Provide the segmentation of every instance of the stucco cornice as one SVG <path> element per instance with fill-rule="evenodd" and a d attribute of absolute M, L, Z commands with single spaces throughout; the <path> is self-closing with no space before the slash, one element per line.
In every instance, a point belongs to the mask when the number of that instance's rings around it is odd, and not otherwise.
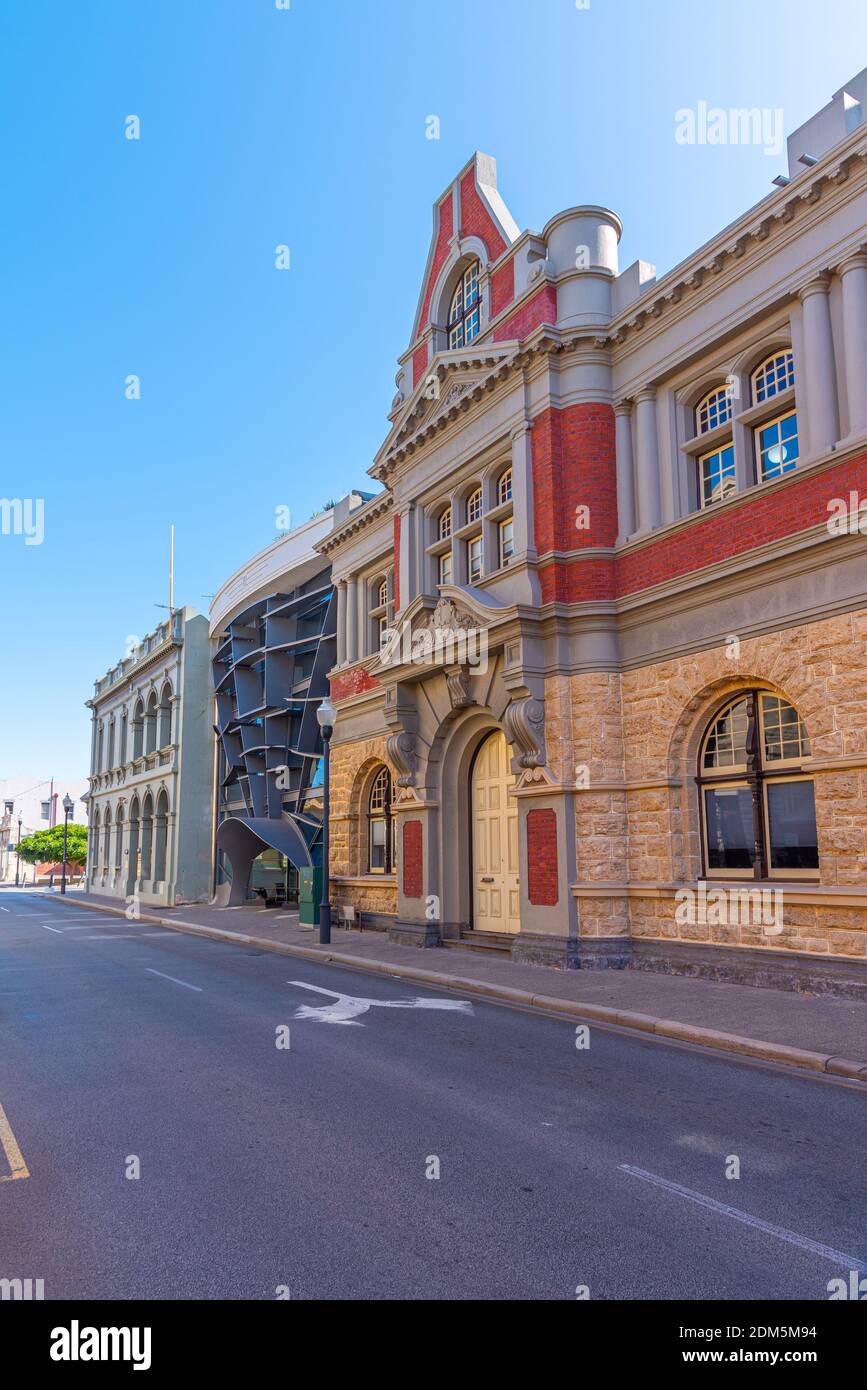
<path fill-rule="evenodd" d="M 346 541 L 381 519 L 393 506 L 393 495 L 389 492 L 385 492 L 352 514 L 349 521 L 343 526 L 335 530 L 314 547 L 324 555 L 329 555 L 336 550 Z"/>
<path fill-rule="evenodd" d="M 832 197 L 854 175 L 867 176 L 867 140 L 861 128 L 814 167 L 806 170 L 788 185 L 756 205 L 666 275 L 612 319 L 610 329 L 614 344 L 621 346 L 647 326 L 669 315 L 685 301 L 693 302 L 717 293 L 721 274 L 729 269 L 740 275 L 751 258 L 764 256 L 769 240 L 777 242 L 791 225 L 792 234 L 800 234 L 804 223 L 826 215 L 818 205 Z"/>

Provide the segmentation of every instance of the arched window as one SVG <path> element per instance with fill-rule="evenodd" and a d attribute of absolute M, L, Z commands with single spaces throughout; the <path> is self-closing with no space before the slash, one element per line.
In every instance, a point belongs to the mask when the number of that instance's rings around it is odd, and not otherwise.
<path fill-rule="evenodd" d="M 100 812 L 96 809 L 91 826 L 91 835 L 92 839 L 91 852 L 91 873 L 95 876 L 98 872 L 100 844 Z"/>
<path fill-rule="evenodd" d="M 730 387 L 726 384 L 720 387 L 716 387 L 705 395 L 696 408 L 696 434 L 706 433 L 729 421 L 732 416 L 732 399 Z"/>
<path fill-rule="evenodd" d="M 756 368 L 752 375 L 753 397 L 753 404 L 759 404 L 794 386 L 794 365 L 792 350 L 783 350 L 769 356 Z"/>
<path fill-rule="evenodd" d="M 501 517 L 498 523 L 498 558 L 500 569 L 509 565 L 514 554 L 514 519 L 512 513 Z M 504 506 L 512 501 L 512 488 L 513 476 L 511 466 L 499 477 L 497 485 L 497 497 L 499 506 Z"/>
<path fill-rule="evenodd" d="M 143 802 L 141 824 L 141 856 L 140 865 L 141 877 L 147 881 L 152 878 L 153 828 L 153 801 L 152 794 L 148 791 Z"/>
<path fill-rule="evenodd" d="M 395 831 L 392 809 L 393 788 L 391 775 L 388 768 L 384 766 L 378 770 L 371 787 L 368 800 L 368 871 L 373 874 L 384 874 L 392 872 L 395 862 Z"/>
<path fill-rule="evenodd" d="M 156 692 L 152 690 L 148 698 L 144 723 L 144 753 L 148 754 L 156 750 L 157 743 L 157 712 L 158 708 Z"/>
<path fill-rule="evenodd" d="M 450 348 L 459 348 L 469 344 L 478 335 L 480 328 L 480 291 L 479 287 L 480 267 L 477 259 L 463 272 L 453 295 L 450 308 L 448 324 Z"/>
<path fill-rule="evenodd" d="M 117 807 L 116 819 L 114 869 L 117 875 L 121 874 L 123 855 L 123 842 L 124 816 L 123 803 Z"/>
<path fill-rule="evenodd" d="M 110 770 L 115 767 L 115 722 L 113 717 L 109 722 L 108 737 L 107 769 Z"/>
<path fill-rule="evenodd" d="M 140 810 L 138 798 L 134 797 L 130 805 L 129 822 L 128 872 L 127 877 L 129 891 L 141 876 Z"/>
<path fill-rule="evenodd" d="M 168 802 L 165 790 L 161 790 L 157 801 L 154 828 L 153 876 L 155 881 L 164 882 L 166 877 L 167 855 Z"/>
<path fill-rule="evenodd" d="M 138 759 L 142 756 L 144 749 L 144 703 L 140 696 L 134 707 L 132 723 L 133 735 L 133 758 Z"/>
<path fill-rule="evenodd" d="M 159 709 L 158 741 L 157 746 L 162 749 L 168 747 L 172 741 L 172 687 L 167 681 L 162 690 Z"/>
<path fill-rule="evenodd" d="M 121 766 L 125 765 L 128 755 L 128 715 L 125 707 L 122 713 L 120 727 L 120 739 L 118 753 L 118 762 Z"/>
<path fill-rule="evenodd" d="M 756 476 L 759 482 L 772 480 L 795 468 L 799 457 L 799 430 L 796 409 L 790 404 L 778 414 L 767 417 L 754 428 L 754 440 Z M 761 363 L 752 375 L 752 398 L 754 406 L 772 401 L 794 385 L 793 351 L 786 349 L 772 354 Z"/>
<path fill-rule="evenodd" d="M 705 865 L 707 877 L 751 879 L 778 878 L 817 878 L 819 865 L 813 778 L 803 772 L 800 764 L 811 755 L 808 733 L 796 709 L 787 700 L 768 692 L 752 690 L 739 694 L 714 718 L 703 740 L 699 761 L 699 780 Z"/>
<path fill-rule="evenodd" d="M 449 538 L 452 533 L 452 511 L 451 506 L 447 506 L 441 513 L 438 520 L 438 532 L 437 539 L 441 541 Z"/>
<path fill-rule="evenodd" d="M 369 589 L 371 606 L 370 611 L 370 619 L 373 631 L 373 650 L 377 651 L 382 649 L 386 641 L 386 636 L 390 628 L 393 608 L 389 593 L 389 575 L 385 575 L 371 582 Z"/>
<path fill-rule="evenodd" d="M 466 523 L 471 524 L 478 521 L 481 517 L 482 513 L 482 491 L 480 487 L 473 490 L 473 492 L 468 496 L 466 504 Z"/>
<path fill-rule="evenodd" d="M 103 863 L 104 871 L 109 872 L 111 865 L 111 813 L 110 806 L 106 806 L 104 821 L 104 840 Z"/>

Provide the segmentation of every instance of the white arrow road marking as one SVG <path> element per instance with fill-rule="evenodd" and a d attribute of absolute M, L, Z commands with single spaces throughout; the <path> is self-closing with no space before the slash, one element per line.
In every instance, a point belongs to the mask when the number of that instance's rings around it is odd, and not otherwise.
<path fill-rule="evenodd" d="M 763 1220 L 676 1183 L 634 1166 L 624 1164 L 619 1166 L 622 1171 L 708 1209 L 722 1216 L 736 1220 L 759 1231 L 837 1264 L 848 1270 L 855 1270 L 862 1274 L 867 1272 L 867 1266 L 861 1260 L 774 1224 Z"/>
<path fill-rule="evenodd" d="M 300 1005 L 293 1018 L 352 1026 L 365 1026 L 354 1022 L 357 1016 L 365 1013 L 372 1007 L 388 1008 L 446 1010 L 473 1015 L 473 1005 L 467 1001 L 436 998 L 418 997 L 402 1000 L 381 1000 L 356 997 L 325 989 L 299 981 L 288 981 L 292 985 L 333 998 L 336 1002 L 330 1005 L 315 1007 L 311 1005 Z"/>

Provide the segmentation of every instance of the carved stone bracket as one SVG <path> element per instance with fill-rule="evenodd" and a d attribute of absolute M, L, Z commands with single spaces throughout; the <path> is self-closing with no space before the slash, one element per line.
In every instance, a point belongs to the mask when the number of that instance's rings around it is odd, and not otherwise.
<path fill-rule="evenodd" d="M 414 785 L 418 762 L 418 739 L 414 730 L 404 730 L 391 735 L 386 742 L 386 750 L 388 758 L 398 772 L 397 782 L 399 787 L 410 787 Z"/>
<path fill-rule="evenodd" d="M 470 685 L 469 668 L 463 667 L 447 675 L 447 681 L 451 710 L 463 709 L 473 705 L 477 702 L 471 692 Z"/>
<path fill-rule="evenodd" d="M 545 734 L 545 713 L 543 701 L 530 696 L 513 702 L 505 709 L 503 720 L 507 741 L 517 748 L 512 765 L 513 771 L 517 774 L 526 769 L 542 768 L 546 765 Z"/>

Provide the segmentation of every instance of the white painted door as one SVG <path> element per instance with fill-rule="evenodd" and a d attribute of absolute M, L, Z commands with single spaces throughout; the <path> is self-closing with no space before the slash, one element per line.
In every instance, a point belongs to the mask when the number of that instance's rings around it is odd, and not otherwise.
<path fill-rule="evenodd" d="M 473 826 L 474 928 L 481 931 L 514 932 L 519 930 L 518 826 L 517 803 L 508 793 L 516 780 L 510 770 L 508 748 L 504 735 L 498 731 L 487 739 L 479 751 L 474 765 L 472 790 Z"/>

